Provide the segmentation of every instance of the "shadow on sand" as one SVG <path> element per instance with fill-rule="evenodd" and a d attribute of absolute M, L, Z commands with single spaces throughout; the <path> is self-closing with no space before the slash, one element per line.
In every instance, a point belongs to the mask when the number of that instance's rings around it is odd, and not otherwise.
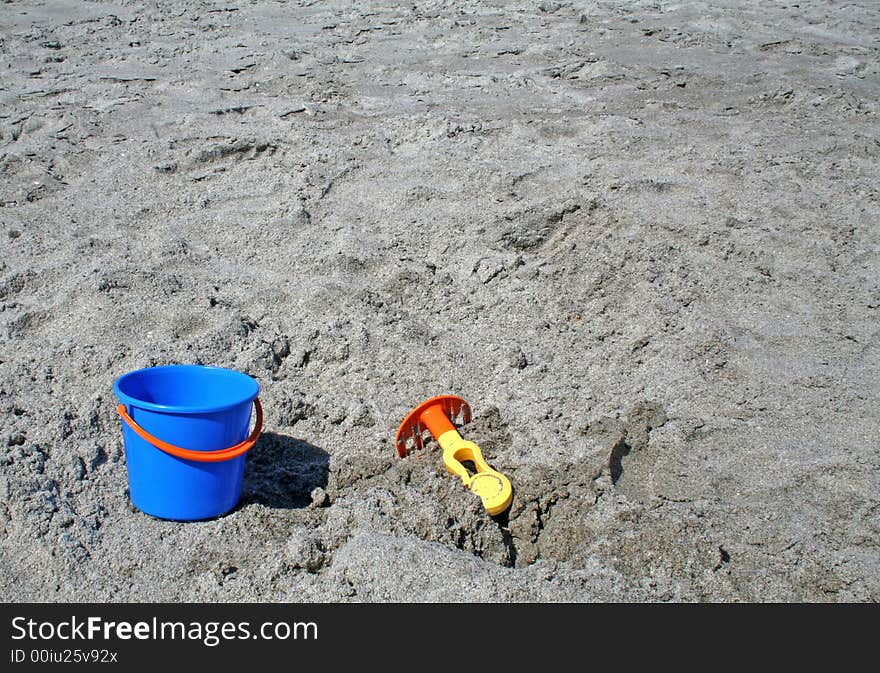
<path fill-rule="evenodd" d="M 273 432 L 265 432 L 248 454 L 244 477 L 241 505 L 256 503 L 275 508 L 303 508 L 311 503 L 311 491 L 317 487 L 326 487 L 329 469 L 329 454 L 322 449 L 302 440 Z"/>

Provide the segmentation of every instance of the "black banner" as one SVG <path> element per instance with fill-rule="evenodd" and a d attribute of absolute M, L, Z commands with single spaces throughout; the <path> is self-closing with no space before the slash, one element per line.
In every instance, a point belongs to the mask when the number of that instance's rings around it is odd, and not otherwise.
<path fill-rule="evenodd" d="M 218 668 L 254 666 L 263 662 L 289 662 L 290 666 L 317 665 L 341 667 L 341 658 L 356 657 L 360 663 L 407 663 L 407 669 L 448 658 L 450 665 L 461 664 L 474 658 L 490 661 L 556 661 L 570 655 L 586 663 L 607 659 L 631 662 L 647 656 L 654 666 L 678 665 L 711 649 L 727 661 L 758 655 L 764 663 L 773 659 L 790 663 L 793 657 L 807 656 L 814 664 L 837 650 L 835 642 L 847 641 L 846 653 L 852 653 L 854 644 L 871 642 L 858 636 L 859 627 L 866 632 L 870 621 L 843 618 L 849 608 L 825 606 L 545 605 L 251 604 L 8 604 L 0 606 L 3 638 L 2 669 L 11 671 L 37 666 L 67 666 L 128 669 L 134 666 L 188 663 Z M 421 652 L 415 660 L 409 652 Z"/>

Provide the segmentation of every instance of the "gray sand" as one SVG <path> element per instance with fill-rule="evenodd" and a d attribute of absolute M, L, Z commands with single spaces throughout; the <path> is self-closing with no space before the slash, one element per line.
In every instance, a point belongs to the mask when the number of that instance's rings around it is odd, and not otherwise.
<path fill-rule="evenodd" d="M 880 597 L 878 270 L 879 12 L 876 2 L 548 2 L 484 3 L 467 0 L 379 5 L 303 2 L 45 2 L 0 4 L 0 599 L 8 601 L 594 601 L 877 601 Z M 261 381 L 267 433 L 250 455 L 242 505 L 219 520 L 187 524 L 154 520 L 131 507 L 112 381 L 129 370 L 173 362 L 214 364 L 244 370 Z M 394 430 L 410 406 L 441 392 L 469 399 L 476 418 L 462 430 L 515 485 L 510 515 L 494 520 L 442 467 L 436 443 L 401 461 L 394 452 Z"/>

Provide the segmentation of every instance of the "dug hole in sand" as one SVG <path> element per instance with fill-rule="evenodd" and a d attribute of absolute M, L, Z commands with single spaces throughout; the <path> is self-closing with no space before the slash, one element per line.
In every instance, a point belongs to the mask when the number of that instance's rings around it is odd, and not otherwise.
<path fill-rule="evenodd" d="M 877 601 L 880 597 L 878 478 L 878 71 L 876 3 L 667 2 L 417 2 L 409 6 L 183 2 L 3 3 L 0 14 L 0 599 L 6 601 Z M 263 436 L 247 457 L 242 503 L 224 518 L 185 524 L 153 519 L 132 508 L 112 382 L 127 371 L 170 363 L 203 363 L 239 370 L 259 380 L 266 418 Z M 400 460 L 393 432 L 412 405 L 443 392 L 469 400 L 475 418 L 461 431 L 514 486 L 512 508 L 496 519 L 444 469 L 436 442 Z"/>

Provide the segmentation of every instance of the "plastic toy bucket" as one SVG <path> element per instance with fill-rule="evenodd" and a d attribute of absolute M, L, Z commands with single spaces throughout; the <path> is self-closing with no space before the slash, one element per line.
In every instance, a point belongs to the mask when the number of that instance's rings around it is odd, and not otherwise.
<path fill-rule="evenodd" d="M 191 365 L 173 365 L 142 369 L 125 374 L 114 382 L 114 392 L 119 401 L 118 411 L 123 421 L 123 434 L 131 500 L 138 509 L 155 517 L 174 520 L 195 520 L 216 517 L 234 508 L 240 499 L 246 454 L 256 441 L 262 429 L 262 411 L 258 398 L 259 386 L 255 380 L 240 372 L 221 368 Z M 254 430 L 248 434 L 252 404 L 257 410 Z"/>

